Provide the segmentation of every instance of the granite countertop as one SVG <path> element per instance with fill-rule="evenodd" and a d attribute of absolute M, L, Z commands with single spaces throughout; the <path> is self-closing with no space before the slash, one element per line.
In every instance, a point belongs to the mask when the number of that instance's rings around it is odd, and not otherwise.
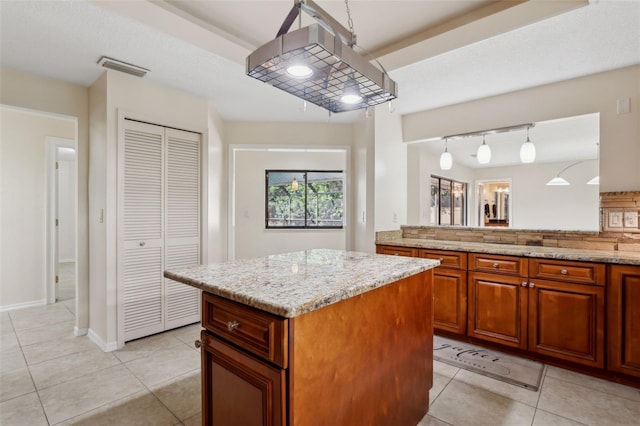
<path fill-rule="evenodd" d="M 636 252 L 579 249 L 535 246 L 468 242 L 391 237 L 376 240 L 376 244 L 421 248 L 437 250 L 447 250 L 506 255 L 565 260 L 597 262 L 630 265 L 640 265 L 640 253 Z"/>
<path fill-rule="evenodd" d="M 314 249 L 305 251 L 273 255 L 260 258 L 238 260 L 181 269 L 172 269 L 164 272 L 165 277 L 187 284 L 213 294 L 284 317 L 292 318 L 349 298 L 438 266 L 440 262 L 432 260 L 325 249 Z"/>

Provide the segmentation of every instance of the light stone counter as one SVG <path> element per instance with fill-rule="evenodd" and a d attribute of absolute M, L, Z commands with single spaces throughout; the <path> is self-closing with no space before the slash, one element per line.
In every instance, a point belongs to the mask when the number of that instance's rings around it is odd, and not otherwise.
<path fill-rule="evenodd" d="M 390 232 L 376 238 L 376 244 L 437 250 L 445 250 L 506 255 L 565 260 L 596 262 L 631 265 L 640 265 L 640 253 L 608 250 L 593 250 L 549 247 L 483 243 L 437 240 L 403 238 Z"/>
<path fill-rule="evenodd" d="M 310 250 L 228 262 L 188 268 L 168 270 L 164 273 L 165 277 L 193 286 L 213 294 L 284 317 L 292 318 L 433 268 L 439 265 L 438 261 L 423 259 L 325 249 Z"/>

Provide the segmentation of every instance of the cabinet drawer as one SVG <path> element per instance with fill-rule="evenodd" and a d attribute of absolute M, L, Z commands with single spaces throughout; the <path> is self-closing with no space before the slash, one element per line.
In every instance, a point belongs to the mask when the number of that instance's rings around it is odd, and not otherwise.
<path fill-rule="evenodd" d="M 440 268 L 461 269 L 466 270 L 467 266 L 467 254 L 462 252 L 447 251 L 433 250 L 419 250 L 419 257 L 424 258 L 440 260 Z"/>
<path fill-rule="evenodd" d="M 593 263 L 564 261 L 541 259 L 529 259 L 530 279 L 548 279 L 556 281 L 561 281 L 604 286 L 605 282 L 605 265 Z"/>
<path fill-rule="evenodd" d="M 528 274 L 528 264 L 526 259 L 514 256 L 490 255 L 486 254 L 470 253 L 469 256 L 469 271 L 477 271 L 521 276 L 526 277 Z"/>
<path fill-rule="evenodd" d="M 414 249 L 409 247 L 389 246 L 381 245 L 377 247 L 376 253 L 381 254 L 394 255 L 401 256 L 405 256 L 414 257 L 415 255 Z"/>
<path fill-rule="evenodd" d="M 202 326 L 213 334 L 233 343 L 245 350 L 286 369 L 287 362 L 288 320 L 208 293 L 203 293 L 203 313 Z"/>

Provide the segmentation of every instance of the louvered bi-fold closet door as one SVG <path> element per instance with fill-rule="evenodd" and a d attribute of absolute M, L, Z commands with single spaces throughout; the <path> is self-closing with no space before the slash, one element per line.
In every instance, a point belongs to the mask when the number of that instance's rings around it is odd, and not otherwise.
<path fill-rule="evenodd" d="M 124 156 L 120 174 L 123 206 L 119 225 L 122 229 L 123 247 L 118 266 L 123 294 L 124 326 L 124 341 L 164 331 L 163 289 L 164 251 L 164 160 L 164 127 L 125 120 L 123 146 Z"/>
<path fill-rule="evenodd" d="M 165 268 L 170 269 L 198 265 L 200 260 L 200 134 L 171 129 L 165 129 L 167 152 L 166 171 Z M 200 290 L 165 278 L 165 320 L 166 330 L 200 321 Z"/>

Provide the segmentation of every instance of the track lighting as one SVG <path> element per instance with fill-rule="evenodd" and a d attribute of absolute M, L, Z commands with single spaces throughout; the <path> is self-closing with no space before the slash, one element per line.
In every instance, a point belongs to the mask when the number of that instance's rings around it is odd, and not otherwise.
<path fill-rule="evenodd" d="M 530 141 L 529 136 L 529 131 L 530 125 L 527 128 L 527 139 L 525 143 L 521 146 L 520 153 L 520 159 L 522 163 L 531 163 L 535 161 L 536 156 L 536 152 L 535 145 Z M 561 185 L 563 184 L 558 184 Z"/>
<path fill-rule="evenodd" d="M 486 146 L 485 135 L 483 135 L 483 141 L 482 145 L 479 146 L 477 152 L 477 160 L 479 164 L 487 164 L 490 162 L 491 158 L 491 150 L 490 148 L 487 144 Z"/>
<path fill-rule="evenodd" d="M 445 151 L 441 154 L 440 159 L 440 168 L 443 170 L 450 170 L 452 167 L 453 161 L 452 156 L 448 151 L 448 141 L 449 140 L 445 139 Z"/>

